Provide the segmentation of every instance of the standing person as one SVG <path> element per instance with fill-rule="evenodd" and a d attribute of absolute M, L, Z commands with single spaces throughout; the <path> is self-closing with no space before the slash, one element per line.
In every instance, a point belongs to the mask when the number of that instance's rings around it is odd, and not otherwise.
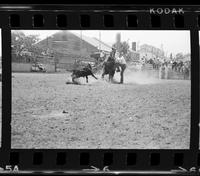
<path fill-rule="evenodd" d="M 188 61 L 188 65 L 189 73 L 189 79 L 191 79 L 191 61 Z"/>
<path fill-rule="evenodd" d="M 102 51 L 100 51 L 100 58 L 104 57 L 104 52 Z"/>
<path fill-rule="evenodd" d="M 73 68 L 71 69 L 76 70 L 78 66 L 78 64 L 77 59 L 76 58 L 73 64 Z"/>
<path fill-rule="evenodd" d="M 104 51 L 101 51 L 100 54 L 99 62 L 100 62 L 104 61 L 105 57 L 105 55 Z"/>
<path fill-rule="evenodd" d="M 105 56 L 105 55 L 104 51 L 101 51 L 100 54 L 100 58 L 104 58 Z"/>
<path fill-rule="evenodd" d="M 169 69 L 167 62 L 165 64 L 165 79 L 168 79 L 168 67 Z"/>
<path fill-rule="evenodd" d="M 161 79 L 165 79 L 165 67 L 163 63 L 162 63 L 159 69 L 159 78 Z"/>
<path fill-rule="evenodd" d="M 146 64 L 145 63 L 145 59 L 144 55 L 141 59 L 142 65 Z"/>
<path fill-rule="evenodd" d="M 120 81 L 120 83 L 123 83 L 124 81 L 124 72 L 126 68 L 126 61 L 124 55 L 123 51 L 122 53 L 121 51 L 119 58 L 119 65 L 121 65 L 117 67 L 119 68 L 120 66 L 121 70 L 120 75 L 121 76 Z"/>
<path fill-rule="evenodd" d="M 122 52 L 119 54 L 118 61 L 120 64 L 125 64 L 126 66 L 126 61 L 124 57 L 124 53 Z"/>
<path fill-rule="evenodd" d="M 126 67 L 126 61 L 124 57 L 124 53 L 122 51 L 120 54 L 119 52 L 119 57 L 116 58 L 116 63 L 119 63 L 121 65 L 125 65 Z M 120 70 L 118 65 L 117 70 L 118 73 Z"/>
<path fill-rule="evenodd" d="M 153 59 L 153 68 L 154 70 L 156 66 L 155 65 L 155 56 Z"/>

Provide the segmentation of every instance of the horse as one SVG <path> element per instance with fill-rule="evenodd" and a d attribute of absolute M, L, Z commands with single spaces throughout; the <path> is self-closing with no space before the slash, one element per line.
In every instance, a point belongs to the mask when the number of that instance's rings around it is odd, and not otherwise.
<path fill-rule="evenodd" d="M 109 56 L 107 60 L 108 61 L 105 61 L 103 65 L 103 69 L 102 78 L 104 78 L 104 75 L 108 74 L 109 76 L 109 81 L 113 82 L 113 78 L 116 70 L 117 68 L 120 72 L 120 83 L 122 84 L 124 81 L 124 72 L 126 68 L 126 64 L 118 62 L 117 61 L 114 57 Z M 120 71 L 119 69 L 120 67 Z"/>

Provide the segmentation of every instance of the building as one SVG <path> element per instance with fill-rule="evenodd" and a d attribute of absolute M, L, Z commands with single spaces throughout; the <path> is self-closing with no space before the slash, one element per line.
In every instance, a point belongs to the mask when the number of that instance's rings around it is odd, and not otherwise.
<path fill-rule="evenodd" d="M 140 59 L 145 57 L 147 60 L 155 58 L 158 58 L 162 60 L 165 58 L 164 53 L 164 51 L 160 49 L 150 45 L 144 44 L 142 45 L 141 45 L 139 50 L 138 51 L 140 54 Z"/>
<path fill-rule="evenodd" d="M 131 62 L 138 62 L 140 60 L 140 56 L 139 52 L 136 51 L 136 42 L 132 42 L 131 45 L 131 49 L 129 49 L 128 55 L 130 63 Z"/>
<path fill-rule="evenodd" d="M 137 52 L 132 50 L 128 52 L 129 61 L 132 62 L 138 62 L 140 59 L 140 54 Z"/>
<path fill-rule="evenodd" d="M 82 33 L 74 33 L 67 31 L 62 31 L 57 33 L 56 33 L 43 40 L 39 41 L 36 45 L 41 48 L 42 48 L 46 51 L 53 53 L 54 53 L 55 57 L 58 57 L 59 63 L 74 63 L 75 59 L 78 60 L 94 61 L 94 58 L 91 58 L 90 55 L 101 50 L 106 52 L 110 52 L 112 47 L 108 45 L 95 38 L 93 38 L 82 35 Z"/>

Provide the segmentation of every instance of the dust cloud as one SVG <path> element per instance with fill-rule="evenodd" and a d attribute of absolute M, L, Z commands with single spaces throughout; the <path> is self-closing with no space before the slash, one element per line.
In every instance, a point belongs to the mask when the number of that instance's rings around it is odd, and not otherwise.
<path fill-rule="evenodd" d="M 137 70 L 126 69 L 124 73 L 124 84 L 156 84 L 161 82 L 162 80 L 158 78 L 158 71 L 147 70 L 143 71 L 139 70 L 135 71 Z M 101 73 L 96 74 L 94 75 L 98 78 L 97 80 L 95 79 L 91 76 L 88 77 L 89 83 L 90 84 L 109 84 L 108 75 L 105 75 L 103 79 L 101 77 Z M 120 81 L 120 72 L 116 72 L 114 76 L 114 82 L 119 83 Z M 78 84 L 87 84 L 85 78 L 79 78 L 76 80 Z M 67 82 L 71 82 L 71 81 L 70 77 L 67 81 Z"/>
<path fill-rule="evenodd" d="M 160 82 L 162 80 L 158 79 L 158 78 L 156 73 L 152 73 L 151 71 L 138 71 L 132 72 L 134 71 L 128 71 L 127 69 L 127 71 L 124 76 L 125 76 L 125 82 L 129 83 L 144 84 L 155 84 Z"/>
<path fill-rule="evenodd" d="M 134 84 L 155 84 L 161 82 L 161 81 L 158 77 L 158 72 L 148 71 L 143 71 L 139 70 L 135 71 L 127 69 L 126 71 L 125 69 L 124 76 L 124 83 L 131 84 L 131 83 Z M 115 79 L 120 80 L 120 75 L 118 72 L 115 76 Z"/>

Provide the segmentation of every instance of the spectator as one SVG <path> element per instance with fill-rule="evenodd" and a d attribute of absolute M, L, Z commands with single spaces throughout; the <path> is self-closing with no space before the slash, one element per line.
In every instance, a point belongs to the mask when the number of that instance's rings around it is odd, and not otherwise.
<path fill-rule="evenodd" d="M 99 61 L 101 62 L 105 60 L 105 56 L 106 56 L 103 50 L 102 52 L 101 50 L 100 55 Z"/>
<path fill-rule="evenodd" d="M 103 50 L 102 52 L 101 50 L 100 55 L 101 61 L 104 57 L 105 59 L 105 54 Z"/>
<path fill-rule="evenodd" d="M 165 79 L 168 79 L 168 64 L 166 63 L 164 67 L 166 67 L 164 69 L 165 73 L 164 74 Z"/>
<path fill-rule="evenodd" d="M 161 64 L 159 71 L 159 77 L 160 79 L 164 79 L 165 77 L 165 68 L 164 64 Z"/>

